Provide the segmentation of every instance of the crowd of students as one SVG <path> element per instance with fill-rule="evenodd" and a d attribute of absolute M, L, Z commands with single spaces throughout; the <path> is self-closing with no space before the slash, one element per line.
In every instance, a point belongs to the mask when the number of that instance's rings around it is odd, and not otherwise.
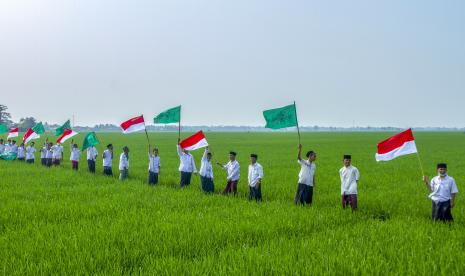
<path fill-rule="evenodd" d="M 453 221 L 451 210 L 455 205 L 455 201 L 458 190 L 454 178 L 447 175 L 447 166 L 444 162 L 437 165 L 438 175 L 430 180 L 424 175 L 423 180 L 430 193 L 429 197 L 432 201 L 432 220 Z M 298 177 L 297 191 L 294 200 L 295 204 L 312 205 L 316 168 L 315 162 L 318 155 L 313 151 L 307 151 L 306 159 L 302 159 L 302 145 L 298 145 L 297 161 L 301 168 Z M 342 208 L 350 207 L 353 211 L 357 211 L 357 188 L 360 177 L 359 170 L 351 164 L 351 155 L 343 155 L 343 166 L 339 171 L 341 186 L 341 200 Z M 248 167 L 248 174 L 249 200 L 262 201 L 261 187 L 264 176 L 264 169 L 258 162 L 258 155 L 253 152 L 250 156 L 250 163 Z M 197 175 L 197 170 L 194 158 L 190 152 L 179 145 L 180 140 L 178 138 L 177 152 L 180 162 L 179 168 L 180 176 L 180 187 L 190 186 L 192 174 Z M 227 174 L 227 182 L 222 194 L 237 194 L 237 186 L 240 179 L 240 164 L 236 159 L 237 153 L 232 150 L 229 154 L 229 161 L 225 164 L 217 163 Z M 15 140 L 10 140 L 4 145 L 4 139 L 0 139 L 0 154 L 13 151 L 17 156 L 17 160 L 34 164 L 36 151 L 34 141 L 25 148 L 24 142 L 17 147 Z M 205 193 L 213 193 L 215 189 L 212 161 L 212 154 L 207 146 L 201 160 L 200 176 L 201 188 Z M 46 167 L 59 166 L 64 158 L 63 146 L 59 143 L 54 145 L 47 140 L 40 150 L 41 164 Z M 157 185 L 161 166 L 158 148 L 152 148 L 149 144 L 148 153 L 148 185 Z M 119 158 L 119 178 L 122 182 L 129 177 L 129 148 L 125 145 Z M 107 176 L 113 176 L 112 164 L 114 156 L 112 144 L 108 144 L 102 155 L 103 165 L 103 174 Z M 88 169 L 91 173 L 96 173 L 96 162 L 99 151 L 92 145 L 86 150 Z M 75 143 L 71 140 L 70 159 L 73 170 L 78 170 L 81 152 Z"/>

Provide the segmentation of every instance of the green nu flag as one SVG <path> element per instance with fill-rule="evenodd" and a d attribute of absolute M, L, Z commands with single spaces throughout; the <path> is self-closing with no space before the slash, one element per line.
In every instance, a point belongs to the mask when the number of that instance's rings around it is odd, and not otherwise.
<path fill-rule="evenodd" d="M 36 124 L 32 129 L 35 133 L 40 135 L 41 134 L 45 133 L 45 130 L 43 125 L 42 122 L 40 122 Z"/>
<path fill-rule="evenodd" d="M 3 134 L 8 132 L 8 129 L 6 125 L 4 124 L 0 124 L 0 134 Z"/>
<path fill-rule="evenodd" d="M 17 155 L 15 152 L 10 152 L 12 151 L 0 154 L 0 159 L 2 159 L 6 161 L 11 161 L 16 159 Z"/>
<path fill-rule="evenodd" d="M 177 106 L 177 107 L 172 108 L 165 111 L 161 113 L 154 118 L 154 123 L 159 124 L 163 124 L 176 123 L 180 122 L 180 118 L 181 106 Z"/>
<path fill-rule="evenodd" d="M 63 133 L 65 129 L 69 129 L 71 130 L 70 120 L 67 120 L 62 126 L 56 129 L 55 137 L 56 136 L 61 136 Z"/>
<path fill-rule="evenodd" d="M 101 142 L 99 142 L 95 133 L 96 132 L 89 132 L 84 139 L 83 144 L 82 151 L 83 151 L 92 146 L 95 146 L 99 144 Z"/>
<path fill-rule="evenodd" d="M 295 105 L 294 104 L 283 107 L 274 109 L 266 110 L 263 113 L 264 117 L 266 121 L 266 128 L 277 129 L 289 127 L 297 126 L 297 119 Z"/>

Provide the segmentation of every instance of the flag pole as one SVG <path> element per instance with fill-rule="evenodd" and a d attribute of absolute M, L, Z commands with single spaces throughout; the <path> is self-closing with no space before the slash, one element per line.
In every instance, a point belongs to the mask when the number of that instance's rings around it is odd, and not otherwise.
<path fill-rule="evenodd" d="M 149 136 L 148 135 L 147 128 L 145 124 L 145 121 L 144 124 L 144 128 L 146 136 L 148 143 L 149 147 L 150 145 Z M 141 115 L 142 117 L 144 116 L 142 115 Z"/>
<path fill-rule="evenodd" d="M 181 110 L 182 106 L 180 106 L 179 118 L 178 127 L 178 139 L 180 139 L 181 125 L 181 112 L 182 114 Z"/>
<path fill-rule="evenodd" d="M 421 159 L 418 151 L 417 150 L 417 155 L 420 167 L 422 174 L 422 176 L 425 176 L 424 169 L 422 164 L 422 160 Z"/>
<path fill-rule="evenodd" d="M 301 143 L 301 138 L 299 126 L 298 121 L 296 109 L 296 104 L 294 100 L 294 107 L 296 119 L 296 123 L 298 135 L 299 146 Z"/>

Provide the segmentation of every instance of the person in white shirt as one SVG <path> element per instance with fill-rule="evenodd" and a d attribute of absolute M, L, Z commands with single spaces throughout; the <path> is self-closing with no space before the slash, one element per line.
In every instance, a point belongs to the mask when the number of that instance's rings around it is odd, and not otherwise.
<path fill-rule="evenodd" d="M 46 151 L 45 153 L 46 165 L 47 167 L 51 167 L 52 165 L 53 156 L 53 152 L 52 147 L 53 147 L 53 143 L 49 142 L 47 145 Z"/>
<path fill-rule="evenodd" d="M 42 148 L 41 149 L 40 153 L 41 163 L 44 166 L 48 165 L 47 164 L 47 159 L 46 159 L 48 143 L 48 138 L 45 143 L 44 143 Z"/>
<path fill-rule="evenodd" d="M 196 176 L 197 175 L 197 171 L 193 156 L 190 154 L 188 150 L 182 149 L 180 145 L 179 146 L 180 140 L 181 139 L 178 139 L 177 150 L 178 155 L 180 159 L 180 164 L 179 168 L 180 174 L 180 186 L 182 187 L 190 185 L 192 174 L 193 172 Z"/>
<path fill-rule="evenodd" d="M 79 166 L 78 167 L 79 163 L 80 153 L 81 153 L 79 149 L 77 144 L 74 143 L 74 140 L 72 140 L 71 143 L 72 146 L 71 147 L 70 160 L 72 164 L 72 169 L 77 171 Z"/>
<path fill-rule="evenodd" d="M 27 148 L 26 149 L 26 162 L 30 164 L 34 163 L 35 159 L 35 154 L 36 150 L 34 146 L 35 146 L 35 142 L 31 142 Z"/>
<path fill-rule="evenodd" d="M 263 168 L 257 161 L 258 157 L 257 154 L 251 154 L 250 159 L 251 163 L 248 168 L 248 174 L 249 196 L 249 200 L 255 200 L 258 202 L 262 200 L 261 186 L 263 177 L 264 177 Z"/>
<path fill-rule="evenodd" d="M 59 166 L 63 157 L 63 146 L 59 143 L 58 143 L 51 147 L 53 154 L 53 163 L 55 166 Z"/>
<path fill-rule="evenodd" d="M 429 181 L 427 176 L 423 176 L 423 180 L 427 188 L 430 192 L 429 196 L 432 201 L 432 217 L 433 221 L 438 221 L 449 222 L 453 221 L 451 209 L 455 207 L 456 194 L 458 193 L 458 189 L 455 180 L 447 174 L 447 164 L 443 163 L 437 164 L 437 169 L 438 175 Z"/>
<path fill-rule="evenodd" d="M 123 181 L 128 178 L 129 160 L 129 149 L 126 145 L 123 149 L 123 154 L 122 152 L 120 156 L 119 167 L 120 173 L 119 180 L 122 181 Z"/>
<path fill-rule="evenodd" d="M 205 149 L 204 153 L 201 160 L 200 176 L 201 184 L 201 190 L 207 193 L 213 193 L 214 191 L 214 185 L 213 178 L 214 180 L 213 174 L 213 170 L 211 162 L 212 155 L 210 151 L 208 145 Z"/>
<path fill-rule="evenodd" d="M 313 199 L 313 190 L 315 183 L 315 176 L 316 168 L 315 161 L 317 156 L 315 152 L 311 150 L 306 153 L 307 160 L 303 160 L 301 156 L 302 149 L 302 145 L 300 143 L 298 147 L 298 152 L 297 161 L 300 165 L 301 169 L 299 173 L 299 177 L 297 189 L 294 201 L 295 204 L 307 205 L 311 206 Z"/>
<path fill-rule="evenodd" d="M 4 140 L 2 139 L 0 139 L 0 154 L 3 154 L 5 150 Z"/>
<path fill-rule="evenodd" d="M 87 160 L 89 172 L 94 173 L 96 172 L 96 160 L 98 153 L 97 149 L 93 146 L 89 146 L 91 147 L 87 148 Z"/>
<path fill-rule="evenodd" d="M 25 150 L 24 143 L 21 143 L 19 147 L 17 149 L 17 160 L 21 161 L 25 161 Z"/>
<path fill-rule="evenodd" d="M 229 152 L 229 157 L 230 161 L 225 165 L 218 163 L 217 164 L 227 171 L 227 184 L 223 192 L 223 194 L 228 194 L 233 193 L 235 196 L 237 193 L 237 185 L 240 178 L 240 166 L 237 160 L 236 159 L 237 153 L 233 151 Z"/>
<path fill-rule="evenodd" d="M 3 146 L 5 146 L 4 148 L 4 152 L 5 154 L 10 153 L 11 149 L 12 143 L 11 139 L 8 139 L 6 144 Z"/>
<path fill-rule="evenodd" d="M 160 171 L 160 161 L 159 152 L 158 148 L 153 148 L 153 149 L 152 153 L 150 144 L 148 149 L 149 161 L 149 169 L 148 167 L 149 173 L 148 182 L 150 186 L 158 184 L 158 179 Z"/>
<path fill-rule="evenodd" d="M 343 155 L 343 166 L 339 171 L 341 183 L 341 195 L 342 207 L 345 209 L 347 205 L 351 206 L 352 211 L 357 211 L 357 186 L 360 176 L 360 174 L 357 168 L 351 165 L 351 155 Z"/>
<path fill-rule="evenodd" d="M 16 141 L 14 140 L 13 139 L 10 145 L 9 151 L 17 154 L 18 152 L 18 146 L 16 145 Z"/>
<path fill-rule="evenodd" d="M 103 153 L 102 155 L 103 163 L 103 174 L 107 176 L 113 176 L 112 168 L 113 156 L 113 145 L 108 143 L 107 148 Z"/>

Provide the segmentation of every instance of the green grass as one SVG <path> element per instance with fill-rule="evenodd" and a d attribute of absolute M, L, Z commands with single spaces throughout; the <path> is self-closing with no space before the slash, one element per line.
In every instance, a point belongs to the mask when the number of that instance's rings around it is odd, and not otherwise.
<path fill-rule="evenodd" d="M 430 222 L 431 203 L 427 197 L 428 192 L 422 183 L 418 161 L 415 155 L 402 157 L 388 163 L 375 163 L 374 158 L 376 144 L 391 133 L 304 133 L 302 139 L 304 150 L 314 149 L 317 153 L 317 180 L 312 208 L 293 205 L 299 166 L 296 162 L 296 135 L 283 133 L 206 133 L 216 161 L 226 162 L 229 150 L 237 150 L 242 174 L 237 198 L 219 195 L 225 184 L 225 172 L 215 167 L 215 195 L 206 195 L 200 192 L 198 178 L 186 189 L 178 188 L 178 160 L 175 149 L 177 135 L 151 133 L 150 138 L 160 149 L 162 168 L 159 185 L 151 189 L 146 183 L 148 165 L 145 135 L 98 134 L 103 145 L 110 142 L 115 145 L 115 157 L 119 155 L 124 144 L 130 147 L 130 180 L 123 183 L 114 178 L 103 178 L 100 157 L 97 163 L 97 175 L 88 174 L 85 156 L 81 156 L 80 172 L 70 170 L 68 143 L 65 148 L 66 161 L 61 168 L 43 168 L 39 164 L 29 165 L 16 162 L 0 162 L 0 272 L 5 275 L 68 274 L 284 274 L 448 274 L 463 275 L 465 255 L 465 207 L 460 195 L 453 211 L 455 222 L 451 225 Z M 416 133 L 417 143 L 427 175 L 434 175 L 436 162 L 447 162 L 461 193 L 465 179 L 465 135 L 461 133 Z M 353 213 L 340 207 L 340 185 L 338 174 L 343 153 L 350 153 L 361 174 L 359 189 L 359 212 Z M 258 154 L 265 171 L 263 190 L 264 201 L 259 204 L 247 201 L 247 175 L 248 155 L 253 152 Z M 203 150 L 194 153 L 198 167 Z"/>

